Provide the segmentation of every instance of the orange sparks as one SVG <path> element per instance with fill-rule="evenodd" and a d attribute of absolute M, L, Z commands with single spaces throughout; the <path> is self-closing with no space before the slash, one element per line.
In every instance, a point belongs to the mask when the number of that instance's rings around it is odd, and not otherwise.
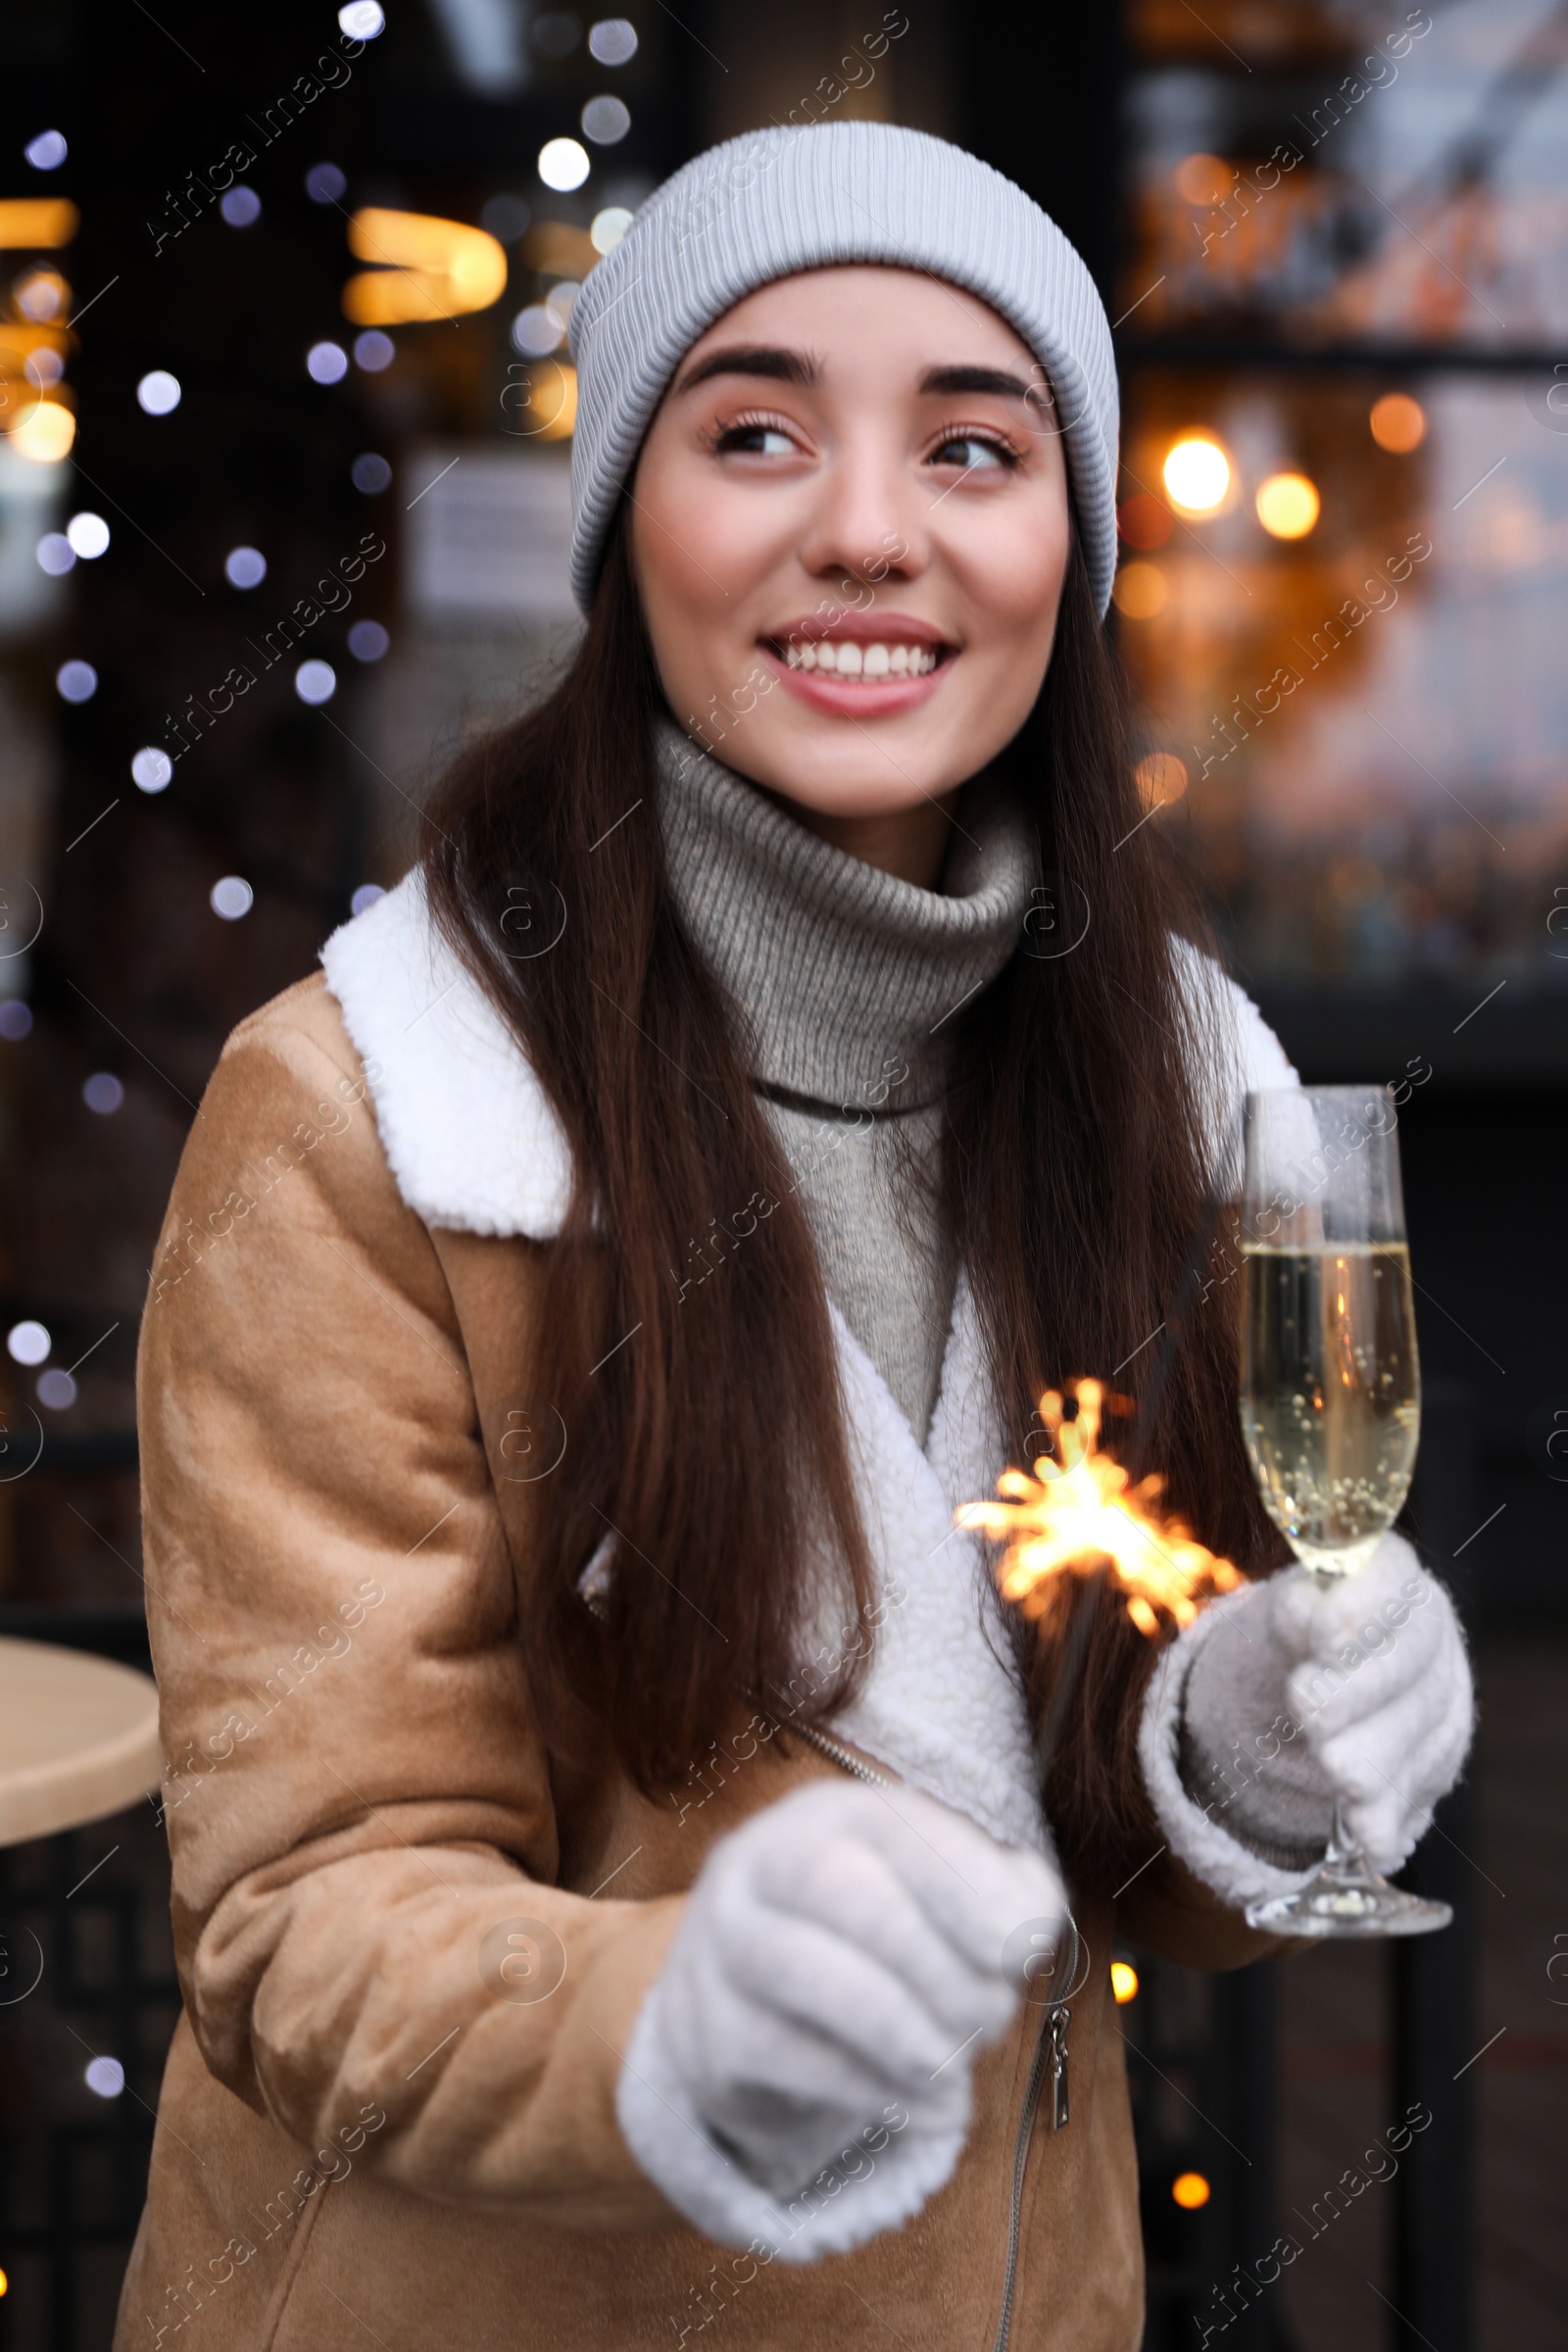
<path fill-rule="evenodd" d="M 1166 1481 L 1154 1473 L 1133 1484 L 1125 1467 L 1098 1448 L 1105 1386 L 1095 1379 L 1068 1384 L 1078 1407 L 1076 1420 L 1065 1420 L 1063 1394 L 1050 1391 L 1040 1404 L 1054 1452 L 1037 1458 L 1033 1474 L 1008 1468 L 997 1482 L 1001 1501 L 965 1503 L 956 1513 L 957 1523 L 1007 1543 L 998 1573 L 1003 1595 L 1033 1618 L 1045 1613 L 1059 1577 L 1106 1572 L 1108 1582 L 1127 1596 L 1127 1614 L 1142 1633 L 1152 1638 L 1161 1632 L 1161 1610 L 1182 1627 L 1194 1621 L 1202 1602 L 1245 1582 L 1232 1562 L 1207 1550 L 1179 1518 L 1160 1513 L 1155 1505 Z"/>

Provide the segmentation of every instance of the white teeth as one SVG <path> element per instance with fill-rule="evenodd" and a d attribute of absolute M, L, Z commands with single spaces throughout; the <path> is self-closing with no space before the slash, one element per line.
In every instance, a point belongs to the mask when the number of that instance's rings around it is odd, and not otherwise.
<path fill-rule="evenodd" d="M 938 655 L 935 648 L 878 642 L 863 646 L 854 640 L 828 640 L 817 643 L 785 642 L 785 655 L 789 668 L 871 679 L 925 675 L 937 666 Z"/>

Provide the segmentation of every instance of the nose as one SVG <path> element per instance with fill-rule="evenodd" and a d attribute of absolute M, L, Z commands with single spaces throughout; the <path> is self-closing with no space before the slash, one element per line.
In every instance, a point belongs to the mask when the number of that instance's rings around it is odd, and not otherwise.
<path fill-rule="evenodd" d="M 804 567 L 815 578 L 872 586 L 893 576 L 907 581 L 920 577 L 930 562 L 929 516 L 931 502 L 910 474 L 904 454 L 872 431 L 849 438 L 831 455 L 821 473 L 799 552 Z"/>

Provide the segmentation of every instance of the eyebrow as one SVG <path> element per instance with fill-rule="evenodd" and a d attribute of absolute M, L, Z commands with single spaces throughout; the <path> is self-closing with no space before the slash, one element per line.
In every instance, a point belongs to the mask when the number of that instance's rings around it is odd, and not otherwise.
<path fill-rule="evenodd" d="M 1034 387 L 1010 371 L 993 368 L 970 366 L 951 366 L 929 369 L 922 378 L 919 387 L 921 393 L 949 396 L 967 394 L 992 394 L 1004 397 L 1025 399 Z"/>
<path fill-rule="evenodd" d="M 733 373 L 789 382 L 808 388 L 819 381 L 818 363 L 810 356 L 787 348 L 757 345 L 735 345 L 718 348 L 686 371 L 673 388 L 678 395 L 719 375 Z"/>

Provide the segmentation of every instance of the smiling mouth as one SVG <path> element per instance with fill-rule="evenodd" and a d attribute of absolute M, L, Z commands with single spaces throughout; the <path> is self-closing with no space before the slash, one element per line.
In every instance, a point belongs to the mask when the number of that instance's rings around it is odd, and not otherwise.
<path fill-rule="evenodd" d="M 881 640 L 863 644 L 858 641 L 825 639 L 818 642 L 767 638 L 762 641 L 792 670 L 813 672 L 858 683 L 927 675 L 951 658 L 956 648 Z"/>

